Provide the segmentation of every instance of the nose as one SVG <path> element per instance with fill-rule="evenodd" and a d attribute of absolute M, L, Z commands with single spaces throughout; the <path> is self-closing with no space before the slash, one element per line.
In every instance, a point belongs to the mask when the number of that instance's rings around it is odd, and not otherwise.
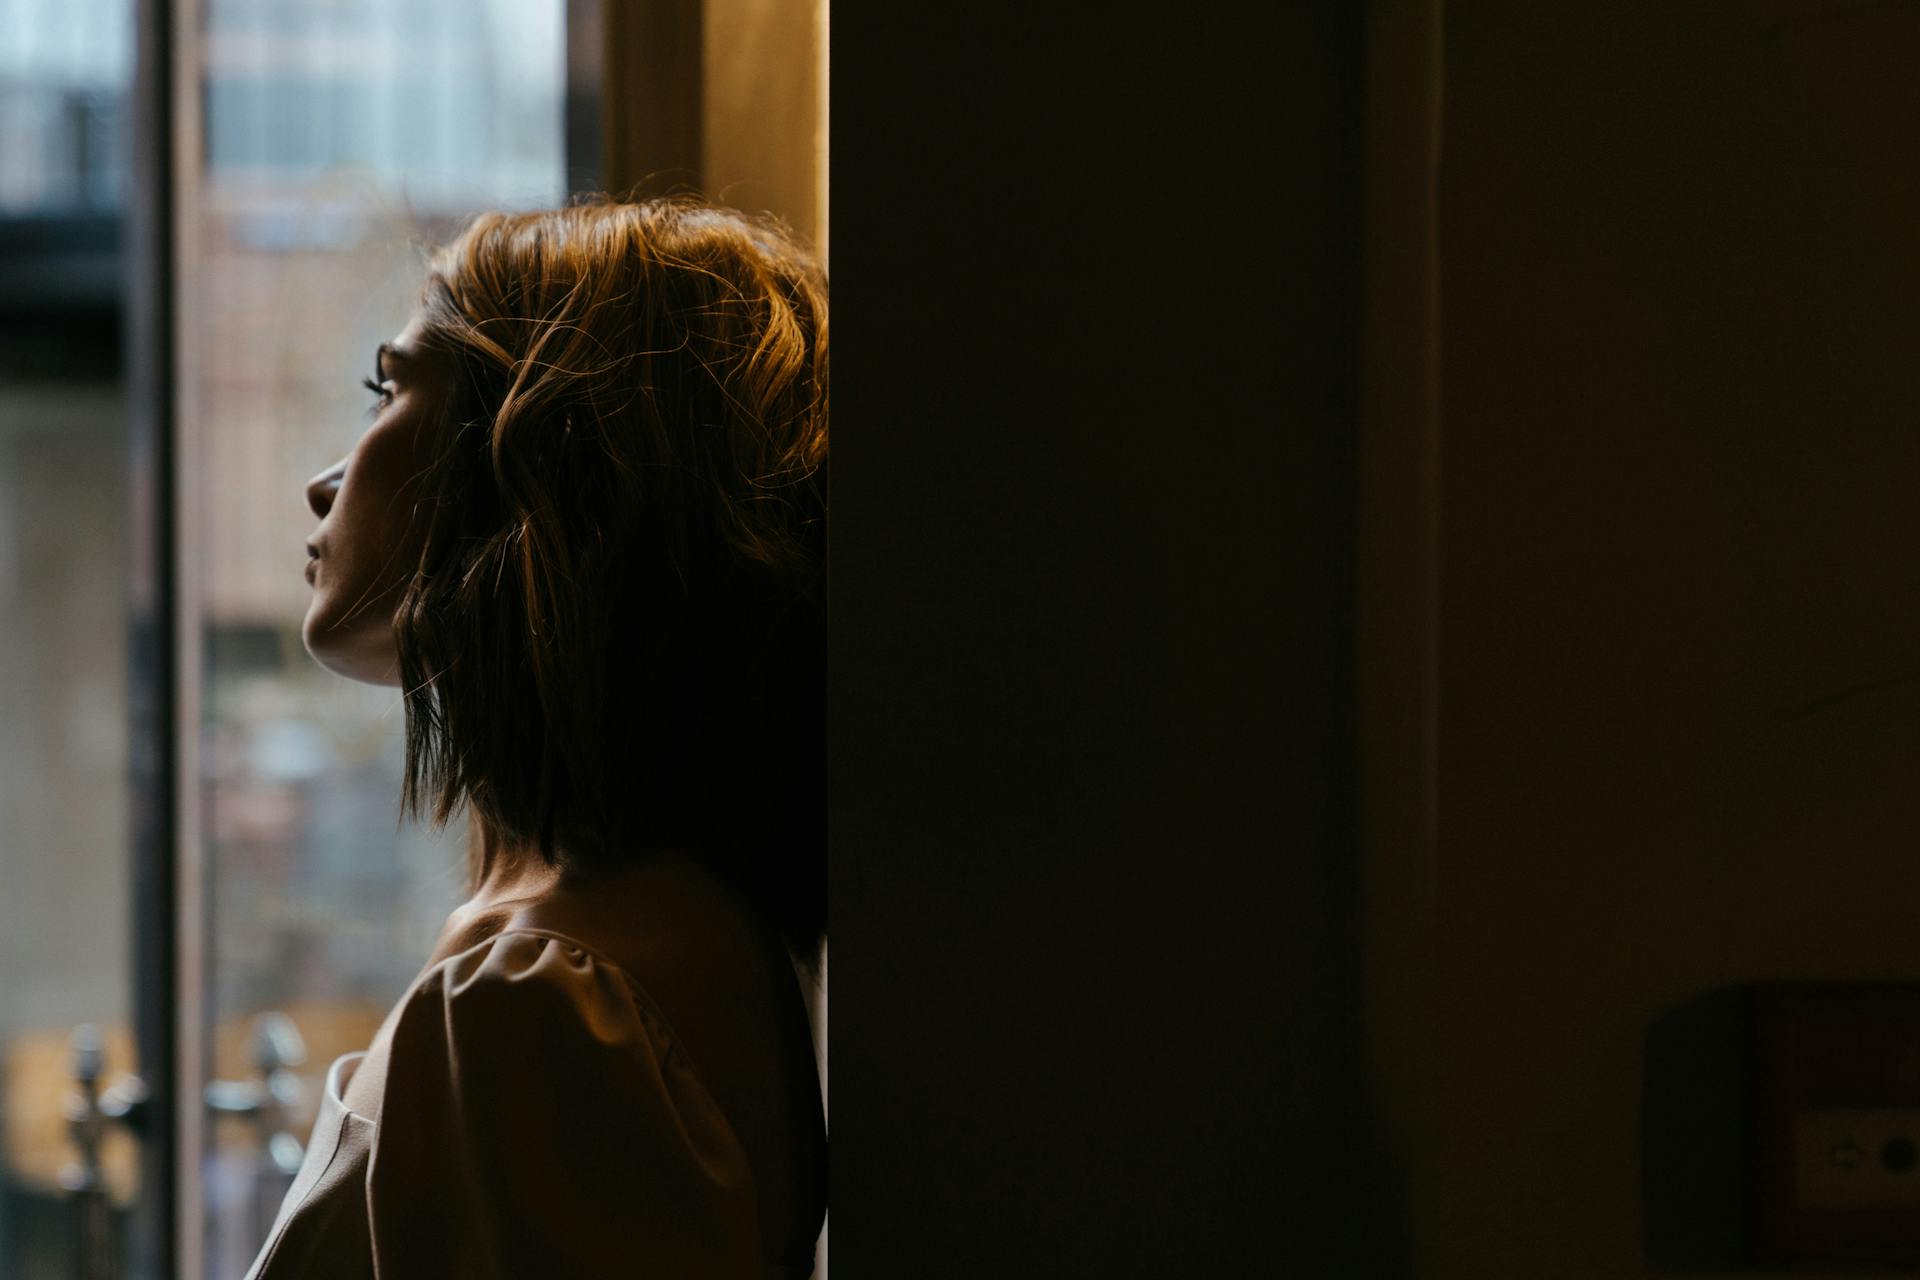
<path fill-rule="evenodd" d="M 344 461 L 333 465 L 309 481 L 306 487 L 306 494 L 309 507 L 316 517 L 324 518 L 330 510 L 344 475 L 345 465 Z"/>

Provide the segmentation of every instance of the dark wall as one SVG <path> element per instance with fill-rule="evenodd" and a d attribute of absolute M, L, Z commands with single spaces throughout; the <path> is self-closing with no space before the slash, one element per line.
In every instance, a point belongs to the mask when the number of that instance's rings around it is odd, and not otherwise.
<path fill-rule="evenodd" d="M 1360 7 L 1329 0 L 1227 14 L 1177 6 L 1139 23 L 1104 6 L 873 6 L 834 13 L 831 153 L 836 327 L 833 594 L 834 1265 L 838 1276 L 1209 1275 L 1296 1263 L 1326 1275 L 1392 1274 L 1399 1230 L 1374 1149 L 1361 1067 L 1359 907 L 1352 792 L 1353 427 L 1357 360 Z"/>
<path fill-rule="evenodd" d="M 1438 225 L 1441 372 L 1437 816 L 1426 903 L 1392 923 L 1435 940 L 1421 967 L 1436 994 L 1427 1090 L 1400 1107 L 1430 1120 L 1413 1185 L 1422 1276 L 1434 1280 L 1519 1276 L 1612 1280 L 1656 1273 L 1643 1248 L 1642 1178 L 1672 1176 L 1642 1139 L 1642 1100 L 1664 1085 L 1644 1055 L 1670 1017 L 1728 986 L 1765 980 L 1920 980 L 1914 833 L 1920 825 L 1920 394 L 1912 370 L 1920 339 L 1920 8 L 1823 0 L 1563 0 L 1448 0 Z"/>

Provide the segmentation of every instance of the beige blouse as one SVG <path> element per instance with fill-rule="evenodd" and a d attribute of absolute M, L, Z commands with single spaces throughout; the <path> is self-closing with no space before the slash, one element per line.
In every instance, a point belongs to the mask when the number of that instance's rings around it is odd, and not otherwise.
<path fill-rule="evenodd" d="M 348 1054 L 332 1064 L 308 1151 L 248 1280 L 616 1277 L 799 1280 L 812 1272 L 812 1256 L 768 1257 L 763 1249 L 753 1174 L 740 1141 L 645 989 L 606 957 L 550 929 L 510 928 L 425 970 L 388 1019 L 377 1122 L 347 1107 L 345 1094 L 366 1053 Z"/>

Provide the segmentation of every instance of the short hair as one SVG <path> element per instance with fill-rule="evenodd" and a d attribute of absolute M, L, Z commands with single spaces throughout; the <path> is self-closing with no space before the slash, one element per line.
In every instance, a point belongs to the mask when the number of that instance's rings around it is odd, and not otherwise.
<path fill-rule="evenodd" d="M 443 825 L 462 803 L 504 837 L 535 843 L 549 865 L 602 868 L 665 845 L 696 854 L 758 905 L 804 958 L 825 938 L 825 576 L 828 443 L 827 282 L 816 262 L 779 223 L 681 197 L 633 202 L 598 200 L 544 212 L 482 215 L 433 257 L 421 298 L 422 345 L 451 356 L 455 375 L 420 491 L 424 546 L 394 618 L 406 712 L 405 812 Z"/>

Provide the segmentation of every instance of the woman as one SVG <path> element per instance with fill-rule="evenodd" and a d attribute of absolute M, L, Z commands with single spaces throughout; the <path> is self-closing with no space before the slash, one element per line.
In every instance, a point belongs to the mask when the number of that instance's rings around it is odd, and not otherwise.
<path fill-rule="evenodd" d="M 794 963 L 809 973 L 824 941 L 823 605 L 827 413 L 826 284 L 814 264 L 775 226 L 686 199 L 483 216 L 435 258 L 413 320 L 376 354 L 374 421 L 345 461 L 313 479 L 306 647 L 337 674 L 402 688 L 406 715 L 405 811 L 441 822 L 467 806 L 471 898 L 454 912 L 424 970 L 366 1050 L 334 1063 L 306 1159 L 251 1274 L 258 1277 L 796 1277 L 808 1275 L 825 1205 L 826 1144 L 815 1062 Z"/>

